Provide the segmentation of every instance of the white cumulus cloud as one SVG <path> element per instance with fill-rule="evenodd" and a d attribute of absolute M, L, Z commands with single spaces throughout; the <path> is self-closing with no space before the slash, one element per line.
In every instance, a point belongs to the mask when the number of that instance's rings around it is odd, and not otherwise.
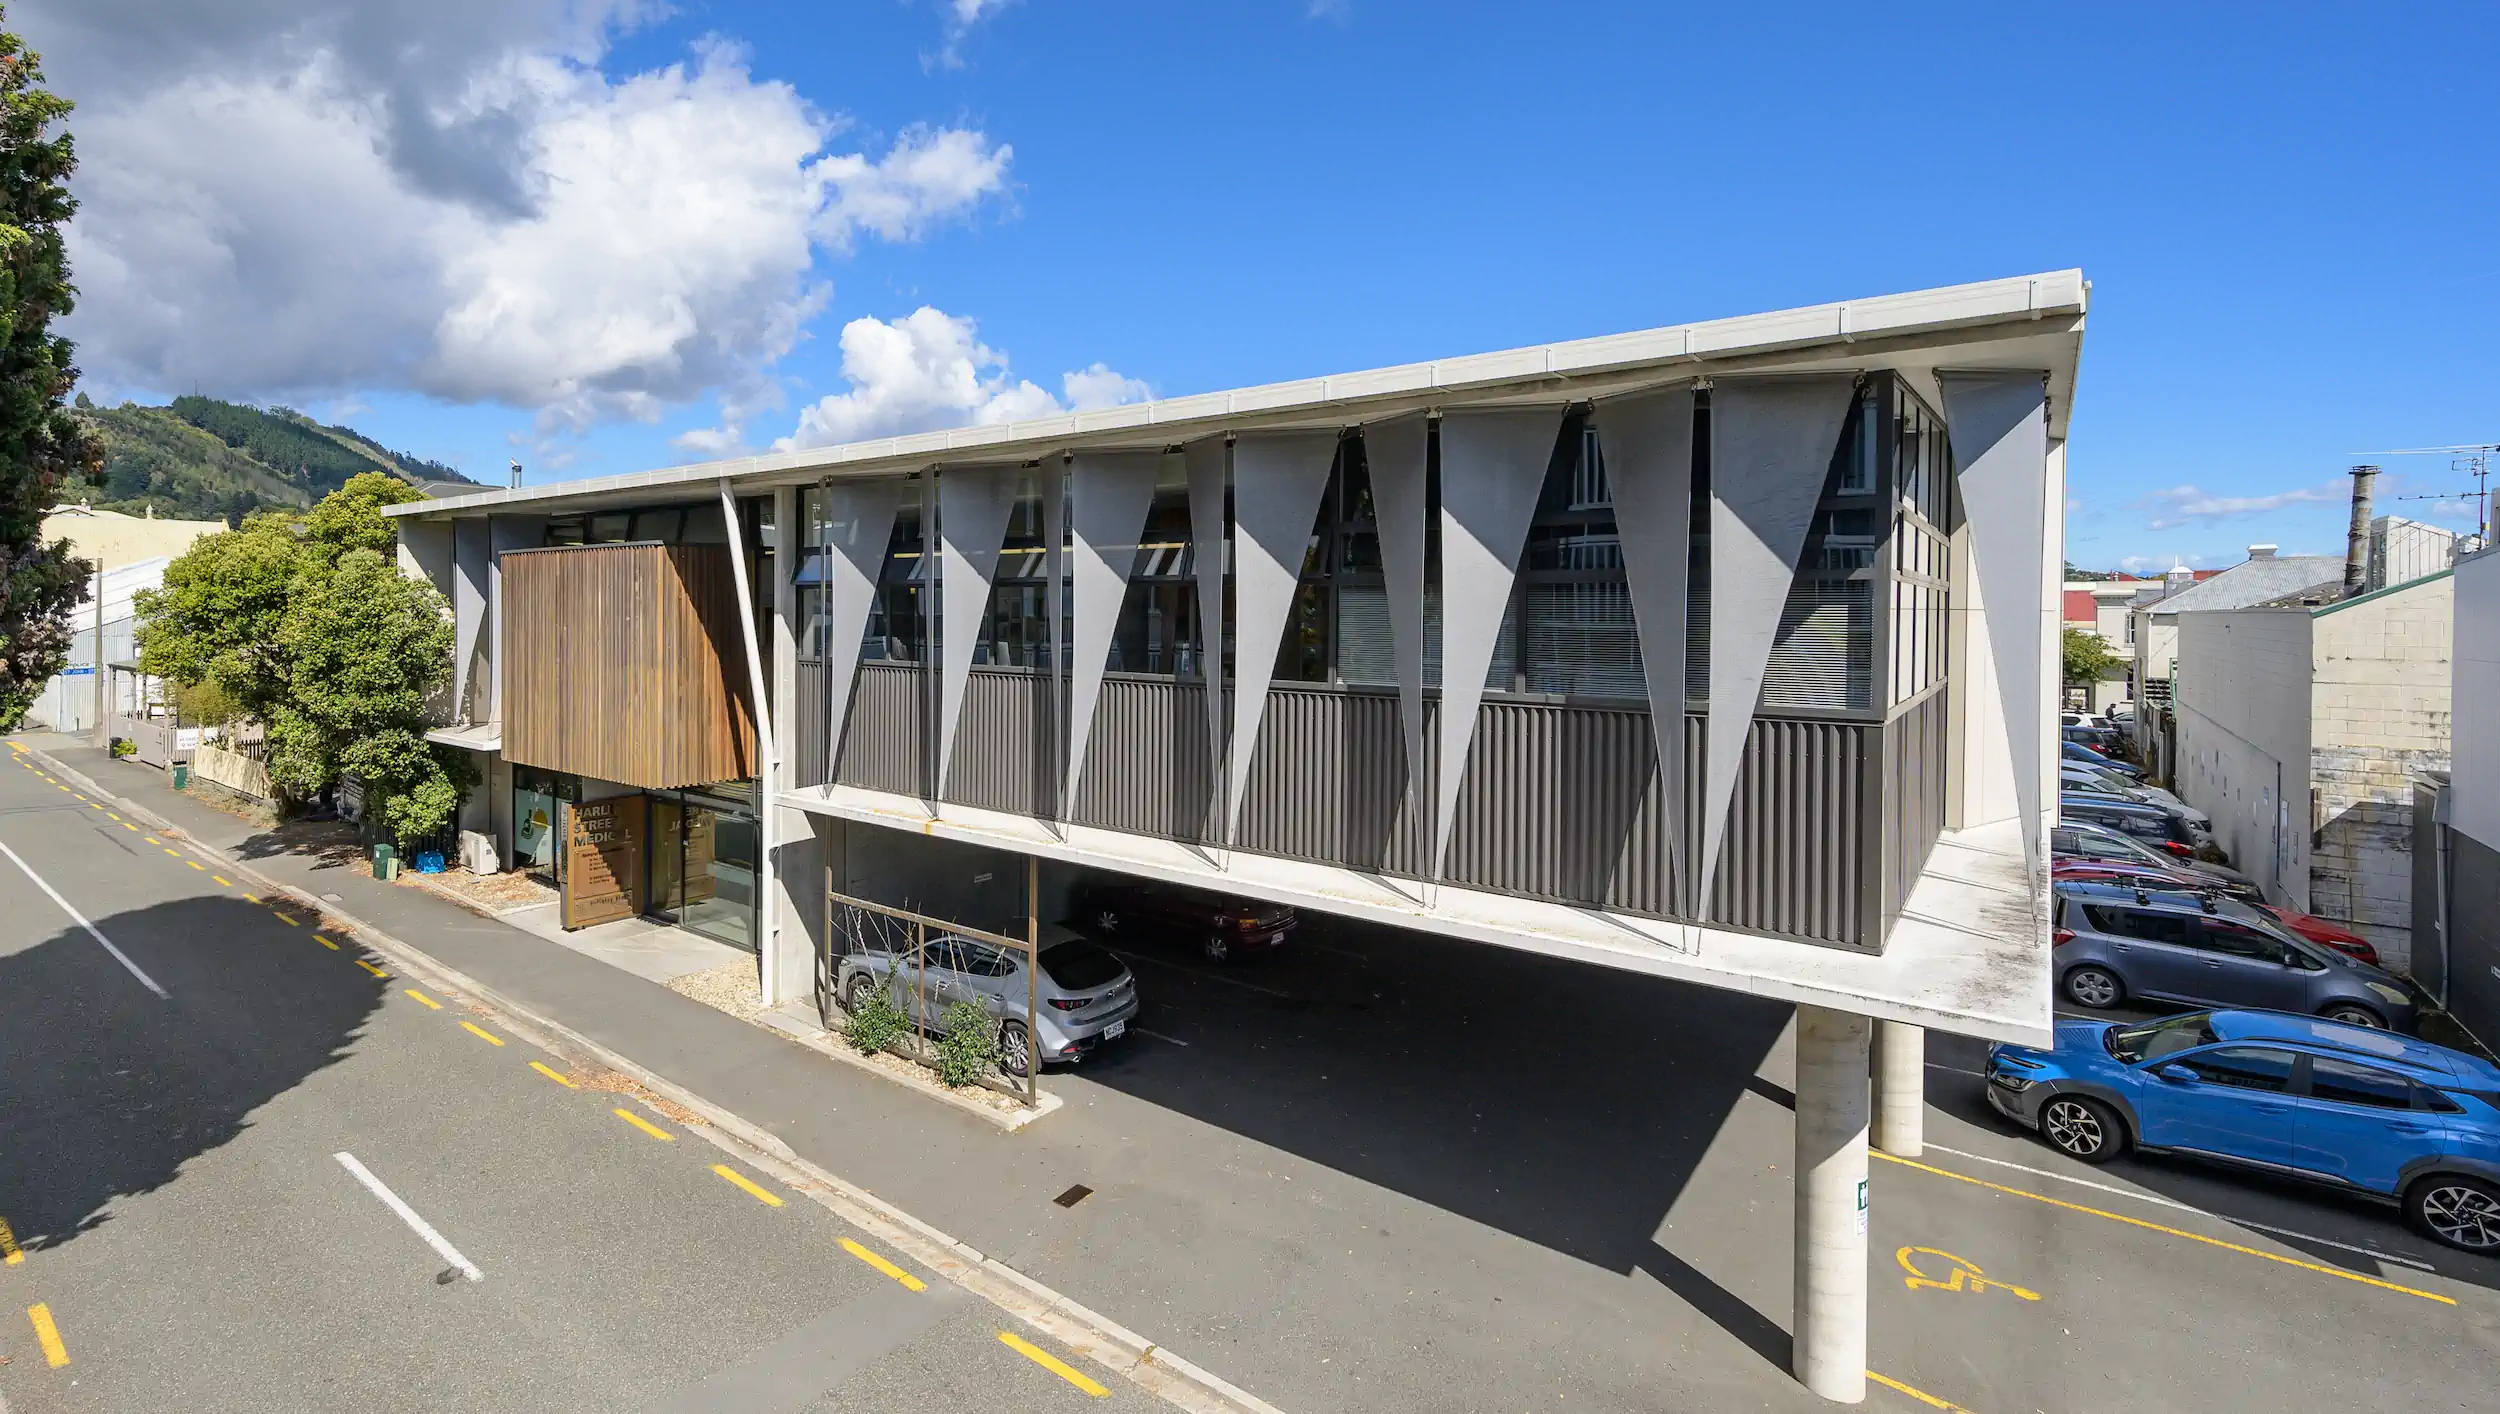
<path fill-rule="evenodd" d="M 2153 492 L 2137 503 L 2138 508 L 2151 512 L 2146 527 L 2159 530 L 2262 514 L 2295 505 L 2342 502 L 2349 497 L 2349 487 L 2341 482 L 2253 496 L 2229 496 L 2212 493 L 2190 484 Z"/>
<path fill-rule="evenodd" d="M 1006 355 L 979 341 L 976 321 L 926 306 L 892 321 L 858 318 L 844 325 L 840 339 L 846 391 L 826 396 L 802 409 L 795 432 L 774 444 L 782 451 L 955 427 L 994 424 L 1137 401 L 1150 396 L 1148 385 L 1097 363 L 1063 375 L 1058 396 L 1012 372 Z"/>
<path fill-rule="evenodd" d="M 1012 150 L 975 130 L 913 127 L 888 145 L 835 145 L 846 127 L 784 83 L 756 79 L 735 45 L 707 40 L 685 62 L 616 77 L 599 67 L 613 37 L 661 11 L 651 0 L 23 0 L 9 15 L 46 56 L 55 85 L 78 100 L 79 212 L 68 233 L 81 304 L 67 323 L 88 374 L 106 386 L 267 399 L 397 390 L 537 410 L 543 430 L 578 429 L 604 417 L 655 418 L 664 408 L 718 394 L 728 426 L 779 397 L 769 372 L 831 299 L 817 260 L 860 239 L 915 240 L 1005 189 Z"/>

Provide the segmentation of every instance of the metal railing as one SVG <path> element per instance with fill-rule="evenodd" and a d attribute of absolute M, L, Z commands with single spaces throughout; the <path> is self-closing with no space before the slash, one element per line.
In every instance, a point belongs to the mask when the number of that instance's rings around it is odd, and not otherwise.
<path fill-rule="evenodd" d="M 817 949 L 815 983 L 820 1018 L 828 1031 L 848 1032 L 850 1021 L 841 996 L 843 959 L 863 954 L 882 954 L 894 959 L 877 984 L 891 989 L 908 960 L 912 990 L 906 1045 L 888 1050 L 931 1071 L 940 1068 L 929 1038 L 942 1034 L 943 1015 L 931 1013 L 927 957 L 932 940 L 964 939 L 998 948 L 1019 958 L 1026 982 L 1022 1025 L 1025 1058 L 1021 1075 L 1006 1074 L 1020 1086 L 982 1077 L 977 1083 L 1018 1098 L 1029 1107 L 1038 1106 L 1043 1047 L 1038 1022 L 1038 858 L 1027 857 L 1025 936 L 1018 938 L 835 891 L 827 876 L 821 946 Z M 1012 1024 L 1013 1016 L 997 1020 Z"/>

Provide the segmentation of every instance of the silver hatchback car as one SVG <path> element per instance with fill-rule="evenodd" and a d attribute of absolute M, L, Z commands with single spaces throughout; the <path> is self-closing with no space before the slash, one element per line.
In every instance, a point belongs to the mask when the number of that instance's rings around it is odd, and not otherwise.
<path fill-rule="evenodd" d="M 1027 976 L 1021 956 L 966 937 L 946 933 L 927 940 L 917 961 L 907 952 L 865 950 L 844 956 L 839 967 L 836 993 L 845 1012 L 856 1014 L 878 989 L 925 1033 L 938 1031 L 948 1008 L 960 1001 L 976 1001 L 1000 1026 L 1000 1067 L 1019 1078 L 1029 1074 L 1037 1048 L 1042 1063 L 1073 1062 L 1105 1043 L 1123 1038 L 1140 1006 L 1133 976 L 1116 956 L 1062 928 L 1046 928 L 1038 975 L 1031 984 L 1037 1037 L 1026 1035 Z"/>

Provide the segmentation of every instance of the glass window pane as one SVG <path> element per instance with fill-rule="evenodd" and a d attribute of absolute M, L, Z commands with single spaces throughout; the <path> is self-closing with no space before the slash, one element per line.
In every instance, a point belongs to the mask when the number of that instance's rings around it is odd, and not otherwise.
<path fill-rule="evenodd" d="M 2263 1047 L 2225 1047 L 2178 1059 L 2172 1063 L 2186 1067 L 2206 1083 L 2273 1093 L 2287 1093 L 2295 1058 L 2293 1052 Z"/>

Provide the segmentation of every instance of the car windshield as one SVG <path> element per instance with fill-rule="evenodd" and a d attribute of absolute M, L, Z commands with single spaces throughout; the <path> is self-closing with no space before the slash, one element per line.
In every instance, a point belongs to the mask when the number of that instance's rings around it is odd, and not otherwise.
<path fill-rule="evenodd" d="M 1087 990 L 1108 984 L 1122 975 L 1126 969 L 1117 957 L 1098 946 L 1084 942 L 1067 942 L 1045 949 L 1040 960 L 1043 971 L 1059 986 L 1072 990 Z"/>
<path fill-rule="evenodd" d="M 2218 1039 L 2211 1027 L 2209 1013 L 2196 1013 L 2133 1026 L 2114 1026 L 2104 1036 L 2104 1046 L 2113 1058 L 2130 1065 L 2161 1058 L 2211 1043 Z"/>

